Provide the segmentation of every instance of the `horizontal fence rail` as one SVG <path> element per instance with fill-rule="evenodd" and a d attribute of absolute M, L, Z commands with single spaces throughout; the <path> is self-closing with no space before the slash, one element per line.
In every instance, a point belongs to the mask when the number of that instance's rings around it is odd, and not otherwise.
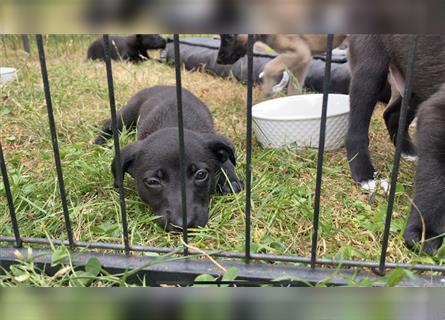
<path fill-rule="evenodd" d="M 360 261 L 354 260 L 317 258 L 316 265 L 321 266 L 346 267 L 369 268 L 378 273 L 379 263 L 376 261 Z M 257 254 L 251 253 L 251 259 L 254 260 L 268 262 L 279 262 L 290 263 L 311 264 L 311 258 L 303 256 L 291 256 L 268 254 Z M 396 263 L 387 262 L 384 268 L 389 269 L 400 268 L 428 272 L 438 272 L 445 273 L 445 266 L 440 265 L 424 264 Z M 122 251 L 126 249 L 122 244 L 99 242 L 89 242 L 75 241 L 75 246 L 81 248 L 105 250 Z M 216 257 L 232 259 L 245 259 L 245 253 L 228 251 L 206 250 L 200 250 L 190 249 L 188 253 L 198 255 L 203 253 Z M 175 252 L 181 252 L 182 248 L 175 248 L 135 245 L 130 245 L 130 250 L 136 252 L 170 253 Z M 45 245 L 53 244 L 58 246 L 63 245 L 67 246 L 70 243 L 58 239 L 50 240 L 43 238 L 20 237 L 23 243 Z M 0 242 L 11 243 L 15 243 L 14 237 L 0 236 Z"/>
<path fill-rule="evenodd" d="M 119 126 L 116 107 L 110 47 L 110 38 L 107 34 L 103 36 L 108 93 L 115 156 L 117 164 L 117 182 L 121 217 L 122 243 L 78 241 L 74 240 L 67 200 L 52 103 L 50 86 L 42 35 L 37 35 L 36 40 L 51 137 L 56 172 L 67 240 L 26 237 L 21 234 L 8 175 L 6 162 L 1 143 L 0 144 L 0 166 L 9 212 L 13 236 L 0 235 L 0 242 L 20 248 L 25 244 L 48 248 L 51 244 L 68 246 L 72 250 L 79 248 L 94 250 L 115 251 L 117 255 L 109 260 L 105 253 L 103 258 L 112 265 L 115 260 L 124 265 L 128 255 L 137 252 L 149 252 L 161 254 L 169 254 L 174 253 L 192 257 L 206 255 L 228 259 L 229 265 L 233 259 L 244 261 L 241 268 L 254 279 L 266 279 L 267 275 L 259 273 L 279 274 L 291 270 L 298 270 L 293 274 L 312 279 L 309 272 L 324 272 L 323 267 L 340 268 L 358 268 L 370 270 L 378 275 L 384 275 L 387 269 L 401 268 L 425 272 L 436 272 L 445 273 L 445 266 L 386 262 L 386 257 L 398 175 L 400 166 L 401 148 L 407 122 L 407 112 L 411 90 L 411 81 L 417 46 L 417 37 L 413 35 L 406 72 L 406 85 L 401 109 L 391 181 L 391 185 L 383 234 L 380 261 L 363 261 L 317 258 L 317 245 L 321 207 L 323 160 L 324 153 L 333 43 L 333 34 L 327 36 L 327 48 L 319 142 L 314 200 L 312 237 L 310 256 L 292 256 L 251 253 L 252 199 L 252 116 L 253 92 L 253 55 L 254 35 L 248 35 L 247 50 L 246 131 L 246 145 L 245 216 L 245 252 L 239 252 L 208 250 L 196 250 L 188 246 L 186 168 L 186 147 L 184 141 L 184 128 L 180 52 L 180 43 L 179 34 L 173 36 L 174 47 L 178 129 L 182 211 L 183 226 L 182 231 L 182 239 L 184 244 L 182 248 L 173 248 L 138 245 L 132 245 L 129 238 L 128 223 L 119 140 Z M 30 52 L 30 44 L 27 36 L 23 34 L 22 39 L 25 52 Z M 295 263 L 309 266 L 301 270 L 301 266 L 292 269 L 280 263 Z M 281 262 L 265 268 L 265 264 L 253 264 L 252 261 L 273 262 Z M 14 260 L 8 257 L 5 250 L 0 257 L 9 263 Z M 179 266 L 185 269 L 187 265 L 177 264 L 173 269 L 156 272 L 170 272 Z M 186 257 L 192 261 L 188 266 L 198 266 L 197 260 Z M 197 269 L 191 270 L 188 275 L 197 273 Z M 340 284 L 341 281 L 332 280 L 332 284 Z M 274 268 L 276 273 L 271 272 L 269 267 Z M 92 252 L 87 254 L 97 254 Z"/>

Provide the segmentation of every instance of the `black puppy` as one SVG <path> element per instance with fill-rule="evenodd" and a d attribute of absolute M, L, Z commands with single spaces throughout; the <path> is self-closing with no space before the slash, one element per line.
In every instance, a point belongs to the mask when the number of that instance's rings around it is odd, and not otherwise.
<path fill-rule="evenodd" d="M 153 49 L 164 49 L 166 45 L 166 40 L 157 34 L 150 34 L 146 35 L 136 34 L 138 35 L 124 36 L 110 36 L 110 55 L 111 59 L 116 60 L 122 59 L 137 63 L 150 58 L 146 50 Z M 103 38 L 98 38 L 89 46 L 87 54 L 87 59 L 98 60 L 104 60 L 105 58 L 104 45 Z"/>
<path fill-rule="evenodd" d="M 418 36 L 418 45 L 412 80 L 412 93 L 408 117 L 408 122 L 412 121 L 418 109 L 417 140 L 418 164 L 416 173 L 414 203 L 403 238 L 410 247 L 421 241 L 423 233 L 426 239 L 436 237 L 445 232 L 445 66 L 445 36 L 429 35 L 427 36 Z M 357 35 L 350 38 L 350 60 L 351 68 L 350 103 L 351 109 L 346 144 L 348 158 L 353 178 L 360 183 L 374 180 L 374 169 L 370 159 L 368 147 L 369 142 L 368 133 L 371 116 L 377 101 L 378 94 L 386 82 L 390 70 L 399 90 L 403 94 L 405 74 L 409 50 L 412 39 L 410 35 Z M 398 119 L 400 112 L 400 99 L 386 109 L 385 118 L 391 137 L 395 140 L 398 127 Z M 442 243 L 442 236 L 425 242 L 423 249 L 430 254 L 434 253 Z M 410 155 L 415 154 L 415 149 L 408 136 L 406 127 L 406 139 L 403 144 L 403 152 Z"/>
<path fill-rule="evenodd" d="M 156 86 L 139 91 L 128 103 L 118 115 L 119 130 L 124 126 L 129 129 L 137 126 L 138 132 L 138 141 L 123 148 L 121 154 L 123 172 L 128 172 L 136 181 L 137 190 L 141 198 L 152 207 L 156 214 L 160 216 L 160 222 L 168 232 L 183 226 L 179 158 L 179 144 L 177 120 L 176 88 L 172 86 Z M 211 115 L 205 104 L 187 90 L 182 89 L 186 167 L 187 205 L 187 227 L 194 227 L 204 226 L 208 220 L 208 207 L 210 196 L 216 188 L 222 194 L 241 191 L 242 183 L 237 176 L 235 170 L 235 153 L 233 145 L 223 136 L 215 133 Z M 112 134 L 111 119 L 103 125 L 102 132 L 96 139 L 95 144 L 103 144 Z M 116 159 L 112 163 L 112 171 L 117 184 L 116 169 Z M 222 168 L 228 179 L 221 172 Z"/>

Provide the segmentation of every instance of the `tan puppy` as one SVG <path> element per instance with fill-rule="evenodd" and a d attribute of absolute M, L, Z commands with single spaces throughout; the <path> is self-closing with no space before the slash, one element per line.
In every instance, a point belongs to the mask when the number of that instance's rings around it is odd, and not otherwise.
<path fill-rule="evenodd" d="M 254 36 L 254 42 L 261 41 L 276 51 L 279 55 L 268 63 L 265 67 L 264 71 L 262 88 L 265 95 L 270 97 L 274 92 L 274 86 L 279 82 L 283 75 L 283 71 L 288 70 L 294 75 L 297 82 L 297 86 L 295 86 L 294 81 L 290 81 L 288 87 L 288 95 L 300 93 L 312 58 L 312 54 L 322 53 L 326 51 L 327 47 L 327 35 L 305 35 L 291 34 L 287 35 L 281 34 L 260 34 Z M 218 54 L 217 63 L 222 64 L 232 64 L 247 53 L 247 35 L 227 34 L 221 34 L 221 45 Z M 333 46 L 334 48 L 340 45 L 345 39 L 347 35 L 335 35 Z"/>

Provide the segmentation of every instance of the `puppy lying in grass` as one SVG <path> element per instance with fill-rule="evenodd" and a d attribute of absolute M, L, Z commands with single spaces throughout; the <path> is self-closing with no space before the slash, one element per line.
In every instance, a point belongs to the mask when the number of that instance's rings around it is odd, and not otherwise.
<path fill-rule="evenodd" d="M 148 204 L 159 217 L 159 222 L 168 232 L 183 227 L 181 192 L 178 125 L 177 120 L 176 86 L 156 86 L 139 91 L 118 114 L 119 131 L 124 126 L 128 129 L 138 128 L 138 140 L 122 149 L 121 154 L 122 173 L 128 172 L 135 180 L 138 193 L 144 202 Z M 187 201 L 187 227 L 204 227 L 208 220 L 208 208 L 210 196 L 216 189 L 223 194 L 242 191 L 243 184 L 236 174 L 235 169 L 236 164 L 234 147 L 228 139 L 214 131 L 212 116 L 205 104 L 186 89 L 182 89 L 184 126 Z M 95 143 L 101 145 L 112 136 L 111 119 L 102 126 L 102 131 L 96 138 Z M 117 185 L 117 161 L 113 158 L 112 171 Z"/>
<path fill-rule="evenodd" d="M 145 58 L 147 60 L 150 58 L 146 50 L 155 49 L 164 49 L 166 45 L 166 40 L 157 34 L 149 34 L 145 35 L 139 34 L 128 36 L 110 36 L 110 57 L 114 60 L 124 60 L 136 63 L 142 62 Z M 94 60 L 105 60 L 105 51 L 103 38 L 98 38 L 89 46 L 87 53 L 87 59 Z"/>

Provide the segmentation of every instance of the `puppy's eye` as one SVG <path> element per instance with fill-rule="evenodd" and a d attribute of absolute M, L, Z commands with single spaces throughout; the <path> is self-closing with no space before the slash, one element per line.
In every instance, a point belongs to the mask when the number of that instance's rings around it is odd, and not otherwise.
<path fill-rule="evenodd" d="M 155 178 L 148 178 L 144 179 L 144 184 L 148 187 L 150 188 L 157 187 L 161 186 L 161 183 L 159 179 Z"/>
<path fill-rule="evenodd" d="M 195 174 L 195 179 L 199 181 L 205 181 L 208 177 L 208 171 L 204 169 L 202 169 L 198 170 Z"/>

